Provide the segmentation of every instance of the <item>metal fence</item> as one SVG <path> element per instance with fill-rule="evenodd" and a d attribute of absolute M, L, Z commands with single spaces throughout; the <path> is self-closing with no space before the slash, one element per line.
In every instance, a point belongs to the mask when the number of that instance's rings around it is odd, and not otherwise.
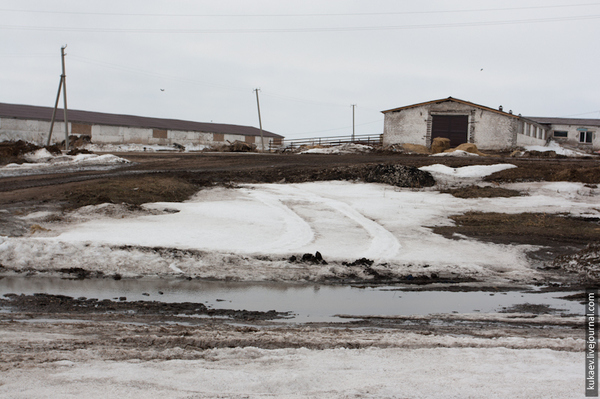
<path fill-rule="evenodd" d="M 334 146 L 344 144 L 351 143 L 375 146 L 382 144 L 382 134 L 362 134 L 364 135 L 335 136 L 323 137 L 305 138 L 289 140 L 285 140 L 283 144 L 283 148 L 292 150 L 302 146 Z"/>

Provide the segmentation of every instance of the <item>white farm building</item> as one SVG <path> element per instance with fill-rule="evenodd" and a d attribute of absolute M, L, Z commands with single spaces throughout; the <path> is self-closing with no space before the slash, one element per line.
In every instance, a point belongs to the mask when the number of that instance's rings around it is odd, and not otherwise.
<path fill-rule="evenodd" d="M 69 134 L 74 135 L 88 135 L 95 144 L 126 144 L 171 145 L 176 143 L 182 145 L 203 145 L 224 144 L 238 140 L 261 147 L 261 137 L 260 130 L 254 127 L 225 124 L 209 123 L 114 114 L 72 110 L 68 110 Z M 50 130 L 53 108 L 36 106 L 0 103 L 0 141 L 23 140 L 40 144 L 45 144 Z M 60 142 L 64 140 L 63 110 L 59 109 L 56 114 L 56 120 L 53 130 L 52 142 Z M 264 149 L 282 145 L 283 136 L 263 130 Z"/>
<path fill-rule="evenodd" d="M 405 106 L 384 111 L 384 126 L 383 141 L 384 145 L 401 144 L 417 144 L 430 147 L 433 139 L 437 137 L 449 138 L 453 147 L 466 143 L 474 143 L 478 148 L 486 150 L 507 150 L 526 145 L 544 145 L 550 138 L 589 151 L 600 151 L 600 119 L 580 119 L 558 118 L 526 117 L 515 115 L 511 111 L 505 112 L 502 108 L 496 109 L 454 98 L 448 98 Z"/>

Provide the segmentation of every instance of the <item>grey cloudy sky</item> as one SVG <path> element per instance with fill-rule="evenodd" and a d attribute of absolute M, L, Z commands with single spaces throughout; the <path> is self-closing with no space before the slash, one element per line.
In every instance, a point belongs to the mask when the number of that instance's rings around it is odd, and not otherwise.
<path fill-rule="evenodd" d="M 356 134 L 382 133 L 383 110 L 450 96 L 492 107 L 503 105 L 504 109 L 531 116 L 576 116 L 600 119 L 600 51 L 600 2 L 581 0 L 456 0 L 452 1 L 358 0 L 254 0 L 142 0 L 92 1 L 0 0 L 0 102 L 53 106 L 60 75 L 60 47 L 67 44 L 67 83 L 69 107 L 82 110 L 258 126 L 254 88 L 259 88 L 264 129 L 292 138 L 352 134 L 352 104 L 356 104 Z"/>

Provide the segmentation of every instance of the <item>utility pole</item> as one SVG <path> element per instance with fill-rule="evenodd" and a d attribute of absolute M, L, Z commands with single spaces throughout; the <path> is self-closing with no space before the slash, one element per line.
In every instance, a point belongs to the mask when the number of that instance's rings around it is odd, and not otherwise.
<path fill-rule="evenodd" d="M 65 137 L 65 150 L 69 151 L 69 139 L 67 109 L 67 96 L 66 83 L 65 60 L 65 53 L 64 51 L 68 45 L 64 45 L 66 46 L 61 47 L 61 51 L 62 73 L 60 79 L 57 95 L 51 121 L 50 129 L 46 145 L 49 146 L 51 141 L 52 133 L 61 92 L 61 88 L 63 92 L 64 108 L 64 115 Z"/>
<path fill-rule="evenodd" d="M 352 143 L 356 142 L 355 141 L 355 110 L 356 104 L 352 104 L 351 107 L 352 105 Z"/>
<path fill-rule="evenodd" d="M 263 133 L 261 117 L 260 108 L 259 98 L 258 91 L 261 89 L 257 88 L 253 90 L 256 92 L 257 107 L 258 111 L 259 124 L 261 140 L 261 152 L 264 152 L 264 144 Z"/>

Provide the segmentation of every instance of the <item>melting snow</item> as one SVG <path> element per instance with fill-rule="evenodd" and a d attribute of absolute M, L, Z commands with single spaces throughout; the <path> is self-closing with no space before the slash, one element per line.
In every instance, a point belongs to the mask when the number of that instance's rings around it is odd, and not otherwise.
<path fill-rule="evenodd" d="M 339 263 L 365 257 L 388 265 L 387 269 L 397 274 L 454 272 L 464 276 L 500 277 L 514 281 L 533 278 L 536 272 L 531 269 L 526 254 L 533 247 L 524 245 L 501 245 L 469 239 L 449 239 L 433 233 L 429 227 L 453 224 L 448 216 L 469 211 L 517 213 L 527 212 L 566 213 L 587 217 L 599 217 L 596 191 L 579 183 L 518 183 L 505 186 L 528 192 L 528 196 L 505 198 L 484 198 L 462 199 L 430 190 L 399 189 L 385 185 L 343 182 L 316 182 L 297 184 L 264 184 L 246 185 L 236 189 L 214 188 L 201 191 L 192 200 L 182 203 L 156 203 L 144 205 L 150 214 L 134 215 L 125 219 L 112 217 L 99 205 L 97 217 L 93 216 L 94 207 L 86 208 L 86 222 L 67 225 L 48 225 L 52 231 L 25 238 L 0 238 L 0 255 L 5 266 L 17 269 L 27 268 L 52 269 L 76 266 L 110 273 L 133 274 L 155 274 L 179 272 L 202 277 L 248 280 L 318 280 L 320 276 L 336 273 L 336 266 L 297 266 L 286 261 L 288 256 L 320 251 L 326 260 Z M 434 165 L 435 169 L 467 176 L 479 176 L 511 165 L 467 167 L 460 170 Z M 178 256 L 142 249 L 155 247 L 191 250 L 202 254 Z M 163 213 L 164 209 L 178 210 L 177 213 Z M 121 249 L 125 245 L 141 249 Z"/>

